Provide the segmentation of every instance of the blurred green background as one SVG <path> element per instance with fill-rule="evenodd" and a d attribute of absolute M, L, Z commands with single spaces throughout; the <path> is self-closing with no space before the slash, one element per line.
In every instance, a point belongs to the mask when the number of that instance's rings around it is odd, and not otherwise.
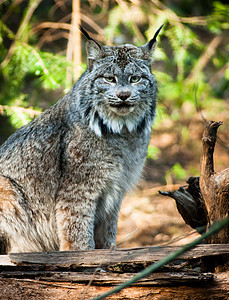
<path fill-rule="evenodd" d="M 228 112 L 229 94 L 229 6 L 226 1 L 192 0 L 143 0 L 117 1 L 101 0 L 92 1 L 36 0 L 0 0 L 1 29 L 0 42 L 0 144 L 15 130 L 28 122 L 38 114 L 53 104 L 65 93 L 69 90 L 86 67 L 85 39 L 81 37 L 77 25 L 79 23 L 100 43 L 109 45 L 114 44 L 133 43 L 140 46 L 150 40 L 160 25 L 165 24 L 159 36 L 152 69 L 159 83 L 159 91 L 157 116 L 148 153 L 149 162 L 146 168 L 146 180 L 161 183 L 172 183 L 183 179 L 190 175 L 198 175 L 198 165 L 201 134 L 205 121 L 211 119 L 224 121 L 224 128 L 222 132 L 222 148 L 228 156 L 228 146 L 227 148 L 229 121 Z M 151 160 L 159 171 L 151 172 Z M 222 155 L 222 167 L 226 161 Z"/>

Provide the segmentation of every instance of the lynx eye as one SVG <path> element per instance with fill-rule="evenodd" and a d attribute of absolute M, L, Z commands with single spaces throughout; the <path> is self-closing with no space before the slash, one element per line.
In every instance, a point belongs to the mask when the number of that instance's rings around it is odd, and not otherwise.
<path fill-rule="evenodd" d="M 109 77 L 104 77 L 104 80 L 109 83 L 116 83 L 116 78 L 112 76 L 107 76 Z"/>
<path fill-rule="evenodd" d="M 141 79 L 141 77 L 139 76 L 131 76 L 130 79 L 130 83 L 136 83 L 140 81 Z"/>

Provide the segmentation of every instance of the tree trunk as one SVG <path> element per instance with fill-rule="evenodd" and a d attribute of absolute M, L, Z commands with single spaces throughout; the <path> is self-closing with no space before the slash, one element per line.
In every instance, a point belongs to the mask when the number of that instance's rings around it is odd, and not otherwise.
<path fill-rule="evenodd" d="M 218 127 L 223 124 L 221 122 L 209 121 L 207 124 L 202 136 L 202 151 L 200 165 L 200 177 L 190 177 L 188 181 L 188 187 L 180 187 L 177 191 L 169 192 L 158 191 L 163 195 L 168 196 L 175 199 L 179 213 L 180 213 L 186 223 L 201 233 L 214 223 L 228 216 L 229 210 L 229 168 L 217 173 L 214 170 L 214 165 L 213 156 L 216 140 Z M 229 225 L 219 232 L 214 234 L 208 238 L 207 242 L 211 244 L 229 244 Z"/>
<path fill-rule="evenodd" d="M 220 172 L 216 173 L 214 171 L 214 166 L 213 155 L 216 139 L 218 126 L 222 125 L 222 122 L 217 122 L 211 121 L 207 123 L 207 124 L 203 134 L 202 141 L 202 151 L 200 167 L 200 187 L 207 211 L 208 225 L 209 226 L 213 223 L 220 220 L 224 218 L 228 215 L 229 211 L 229 169 L 226 169 Z M 225 228 L 210 237 L 208 240 L 209 243 L 229 243 L 229 227 L 225 227 Z"/>

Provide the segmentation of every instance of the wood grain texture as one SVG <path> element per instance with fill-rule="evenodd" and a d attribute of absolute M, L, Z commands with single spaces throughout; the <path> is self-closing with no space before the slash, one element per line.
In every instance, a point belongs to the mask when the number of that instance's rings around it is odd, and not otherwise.
<path fill-rule="evenodd" d="M 6 300 L 10 299 L 37 300 L 63 300 L 76 300 L 91 299 L 94 297 L 111 289 L 111 286 L 98 286 L 92 285 L 88 290 L 84 298 L 83 299 L 83 294 L 86 288 L 85 284 L 65 282 L 60 283 L 50 282 L 39 280 L 29 280 L 5 279 L 0 279 L 0 291 L 1 299 Z M 174 299 L 211 300 L 219 300 L 217 299 L 225 300 L 229 298 L 229 273 L 220 273 L 215 276 L 214 282 L 197 284 L 188 286 L 184 285 L 171 286 L 135 287 L 130 287 L 123 290 L 119 293 L 108 297 L 110 299 L 126 300 L 129 299 L 133 300 L 142 299 L 150 300 L 154 299 Z"/>
<path fill-rule="evenodd" d="M 224 218 L 228 215 L 229 211 L 229 168 L 221 171 L 222 172 L 214 172 L 214 161 L 213 157 L 214 149 L 216 141 L 218 127 L 222 125 L 222 122 L 209 121 L 207 124 L 203 133 L 202 140 L 202 150 L 200 168 L 200 185 L 201 193 L 203 197 L 207 211 L 207 217 L 209 226 L 213 223 L 218 221 Z M 213 234 L 208 240 L 209 243 L 220 243 L 224 244 L 229 243 L 229 225 L 217 233 Z"/>
<path fill-rule="evenodd" d="M 101 265 L 109 265 L 121 263 L 136 263 L 147 264 L 152 263 L 161 259 L 172 252 L 180 248 L 180 246 L 162 246 L 158 247 L 153 247 L 136 248 L 111 250 L 100 249 L 88 251 L 79 251 L 57 252 L 48 252 L 26 253 L 11 253 L 9 257 L 12 263 L 23 265 L 34 264 L 44 264 L 65 267 L 96 267 Z M 201 258 L 207 256 L 215 256 L 225 254 L 229 254 L 229 245 L 220 244 L 211 245 L 205 244 L 207 245 L 199 245 L 179 256 L 179 259 L 190 259 Z"/>
<path fill-rule="evenodd" d="M 110 272 L 102 271 L 96 273 L 88 271 L 82 272 L 56 271 L 41 271 L 1 271 L 0 278 L 28 279 L 38 279 L 42 281 L 51 282 L 68 282 L 83 283 L 87 284 L 91 280 L 93 280 L 93 285 L 111 286 L 119 284 L 132 278 L 136 273 L 114 273 Z M 214 277 L 212 273 L 203 273 L 192 271 L 188 271 L 184 272 L 168 272 L 154 273 L 140 280 L 133 285 L 136 286 L 148 286 L 159 285 L 190 284 L 194 283 L 198 284 L 213 281 Z"/>
<path fill-rule="evenodd" d="M 91 299 L 96 296 L 107 291 L 113 287 L 132 278 L 140 270 L 157 261 L 163 258 L 170 253 L 181 247 L 178 246 L 169 246 L 165 247 L 151 247 L 127 249 L 82 251 L 30 253 L 20 253 L 0 256 L 0 299 L 27 299 L 32 300 L 58 299 Z M 177 260 L 153 273 L 147 277 L 143 278 L 132 286 L 121 291 L 120 293 L 109 296 L 109 299 L 200 299 L 229 299 L 229 272 L 215 274 L 201 271 L 201 265 L 205 259 L 208 263 L 214 264 L 214 260 L 226 254 L 229 254 L 229 245 L 207 245 L 199 245 L 195 248 L 181 255 Z M 92 282 L 90 287 L 87 291 L 84 298 L 83 295 L 90 281 Z"/>

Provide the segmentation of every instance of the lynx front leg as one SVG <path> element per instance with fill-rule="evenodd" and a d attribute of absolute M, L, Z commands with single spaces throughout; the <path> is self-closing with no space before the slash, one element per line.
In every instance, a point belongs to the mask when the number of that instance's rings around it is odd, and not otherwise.
<path fill-rule="evenodd" d="M 119 212 L 121 204 L 124 194 L 124 192 L 115 193 L 113 190 L 112 193 L 100 199 L 97 205 L 95 224 L 94 234 L 95 244 L 95 248 L 108 249 L 115 244 L 117 231 L 117 227 Z"/>
<path fill-rule="evenodd" d="M 79 200 L 75 199 L 67 198 L 67 193 L 65 193 L 65 199 L 60 199 L 57 203 L 56 214 L 56 218 L 57 228 L 60 246 L 60 251 L 81 250 L 95 249 L 94 238 L 94 224 L 95 204 L 93 200 L 89 199 L 81 199 Z"/>
<path fill-rule="evenodd" d="M 95 248 L 100 249 L 109 249 L 113 244 L 114 246 L 116 241 L 117 227 L 118 219 L 120 208 L 125 192 L 123 191 L 112 189 L 109 194 L 103 196 L 99 200 L 97 204 L 95 224 L 94 234 L 95 244 Z"/>
<path fill-rule="evenodd" d="M 115 245 L 117 230 L 118 213 L 115 213 L 101 221 L 95 226 L 94 237 L 95 235 L 95 248 L 100 249 L 108 249 L 113 245 Z"/>

